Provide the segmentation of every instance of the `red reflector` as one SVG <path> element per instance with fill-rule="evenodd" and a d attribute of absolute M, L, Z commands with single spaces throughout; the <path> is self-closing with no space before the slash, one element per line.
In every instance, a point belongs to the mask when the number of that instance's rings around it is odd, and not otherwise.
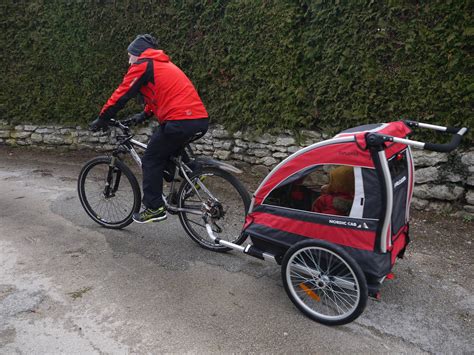
<path fill-rule="evenodd" d="M 389 273 L 386 277 L 386 279 L 391 280 L 392 280 L 396 277 L 395 276 L 393 273 Z"/>

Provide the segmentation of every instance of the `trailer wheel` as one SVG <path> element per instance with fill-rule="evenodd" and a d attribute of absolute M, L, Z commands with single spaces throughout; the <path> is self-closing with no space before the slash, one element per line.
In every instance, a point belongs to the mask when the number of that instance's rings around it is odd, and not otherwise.
<path fill-rule="evenodd" d="M 364 310 L 367 302 L 368 292 L 366 278 L 360 267 L 348 253 L 338 246 L 321 240 L 306 240 L 296 244 L 287 251 L 284 257 L 281 270 L 284 287 L 291 301 L 307 316 L 313 320 L 326 325 L 339 325 L 346 324 L 356 319 Z"/>

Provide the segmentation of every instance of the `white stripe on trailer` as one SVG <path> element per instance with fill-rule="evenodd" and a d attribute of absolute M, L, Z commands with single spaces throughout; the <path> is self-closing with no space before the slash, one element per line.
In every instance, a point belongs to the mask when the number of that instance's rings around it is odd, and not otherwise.
<path fill-rule="evenodd" d="M 359 167 L 353 167 L 354 174 L 355 188 L 353 204 L 349 216 L 353 218 L 358 218 L 363 219 L 363 212 L 365 201 L 365 196 L 362 175 L 362 169 Z"/>

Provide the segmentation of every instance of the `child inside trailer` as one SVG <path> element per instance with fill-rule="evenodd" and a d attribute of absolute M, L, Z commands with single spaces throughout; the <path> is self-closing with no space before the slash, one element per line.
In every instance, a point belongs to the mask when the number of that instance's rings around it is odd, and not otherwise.
<path fill-rule="evenodd" d="M 329 171 L 329 184 L 321 186 L 321 196 L 316 199 L 312 207 L 313 212 L 336 215 L 347 216 L 349 215 L 353 202 L 354 196 L 354 175 L 353 168 L 349 166 L 339 166 Z"/>

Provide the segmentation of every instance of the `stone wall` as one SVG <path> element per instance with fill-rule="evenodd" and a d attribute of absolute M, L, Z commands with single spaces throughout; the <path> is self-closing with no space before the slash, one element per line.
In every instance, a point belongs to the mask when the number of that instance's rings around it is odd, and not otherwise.
<path fill-rule="evenodd" d="M 416 168 L 413 207 L 422 210 L 444 212 L 453 212 L 470 218 L 474 217 L 474 149 L 447 154 L 414 150 L 414 159 Z M 305 146 L 329 138 L 323 134 L 311 131 L 302 131 L 299 142 L 289 131 L 276 136 L 265 133 L 259 136 L 252 132 L 227 132 L 222 126 L 216 125 L 209 130 L 208 134 L 193 145 L 196 153 L 214 157 L 218 159 L 228 161 L 240 167 L 252 167 L 252 171 L 262 176 L 268 173 L 273 167 L 290 154 Z M 12 126 L 0 120 L 0 145 L 15 146 L 31 146 L 39 149 L 88 150 L 106 151 L 113 149 L 117 133 L 113 130 L 107 133 L 92 133 L 81 126 L 23 125 Z M 149 126 L 135 129 L 135 139 L 147 143 L 155 124 Z"/>

